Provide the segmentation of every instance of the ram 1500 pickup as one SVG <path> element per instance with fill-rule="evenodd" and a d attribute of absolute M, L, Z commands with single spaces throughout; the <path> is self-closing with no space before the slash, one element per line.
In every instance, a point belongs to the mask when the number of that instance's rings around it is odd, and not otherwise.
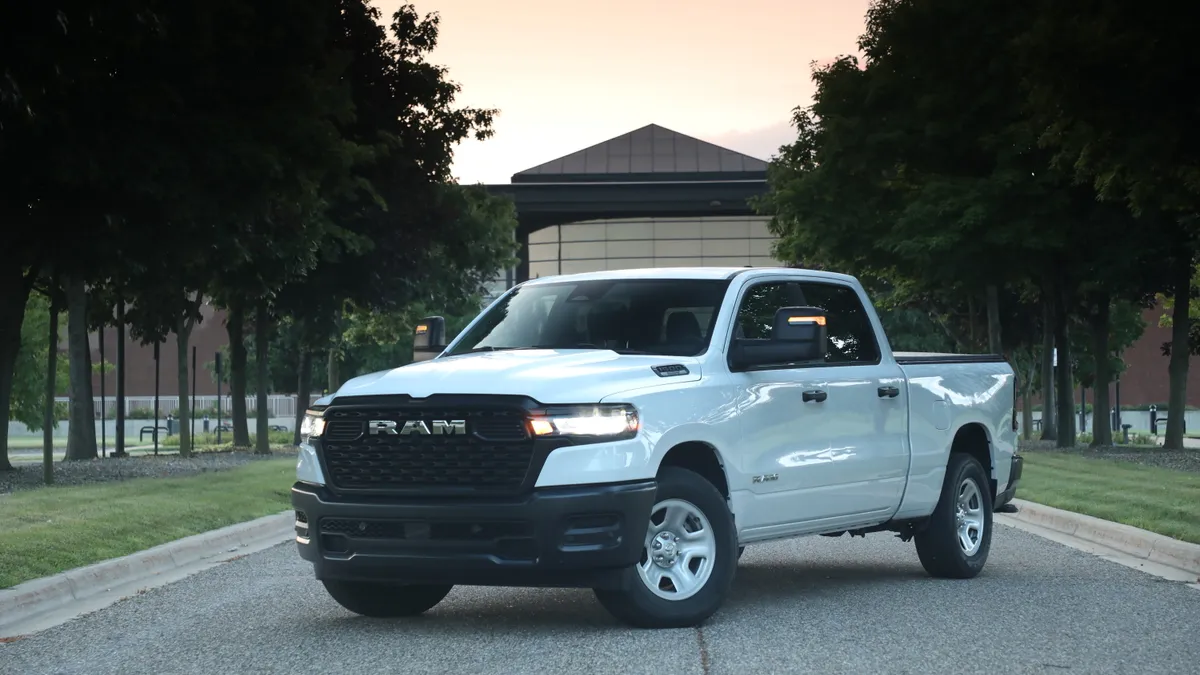
<path fill-rule="evenodd" d="M 1012 500 L 1023 468 L 1016 447 L 1014 371 L 1000 356 L 894 353 L 862 285 L 849 275 L 785 268 L 680 268 L 602 272 L 535 279 L 508 289 L 446 346 L 444 320 L 432 316 L 414 329 L 415 350 L 427 359 L 354 379 L 312 405 L 303 420 L 296 481 L 291 491 L 298 549 L 333 599 L 352 612 L 375 617 L 414 615 L 430 610 L 457 585 L 590 587 L 601 604 L 620 621 L 642 627 L 695 626 L 717 611 L 729 591 L 744 546 L 789 537 L 889 531 L 914 542 L 919 563 L 934 577 L 969 578 L 979 574 L 989 554 L 994 512 Z"/>

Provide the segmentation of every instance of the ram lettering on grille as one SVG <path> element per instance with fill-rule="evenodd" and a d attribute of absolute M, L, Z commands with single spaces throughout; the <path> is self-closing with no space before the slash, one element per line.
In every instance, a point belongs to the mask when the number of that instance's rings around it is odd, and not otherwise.
<path fill-rule="evenodd" d="M 390 420 L 370 420 L 367 425 L 369 435 L 399 435 L 403 436 L 418 435 L 426 436 L 433 435 L 466 435 L 466 420 L 432 420 L 430 424 L 423 420 L 407 420 L 397 429 L 398 422 Z"/>

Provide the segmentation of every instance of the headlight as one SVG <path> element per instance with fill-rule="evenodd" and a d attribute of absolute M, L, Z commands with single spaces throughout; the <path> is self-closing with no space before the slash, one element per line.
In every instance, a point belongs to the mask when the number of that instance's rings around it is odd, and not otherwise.
<path fill-rule="evenodd" d="M 530 429 L 536 437 L 579 437 L 616 440 L 634 437 L 641 426 L 636 409 L 628 405 L 610 405 L 576 406 L 550 408 L 535 414 L 530 421 Z"/>
<path fill-rule="evenodd" d="M 323 433 L 325 426 L 325 421 L 321 415 L 321 411 L 307 410 L 302 421 L 300 430 L 303 438 L 319 438 Z"/>

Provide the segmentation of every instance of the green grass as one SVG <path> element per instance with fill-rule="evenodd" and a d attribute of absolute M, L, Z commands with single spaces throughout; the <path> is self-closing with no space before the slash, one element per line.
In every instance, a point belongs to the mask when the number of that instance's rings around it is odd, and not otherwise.
<path fill-rule="evenodd" d="M 1144 529 L 1185 541 L 1200 544 L 1200 474 L 1075 455 L 1033 451 L 1023 453 L 1026 464 L 1017 497 L 1030 501 Z"/>
<path fill-rule="evenodd" d="M 268 435 L 269 442 L 272 446 L 291 445 L 294 438 L 292 431 L 270 431 Z M 202 447 L 217 447 L 217 436 L 215 432 L 201 432 L 196 432 L 195 444 L 198 450 Z M 159 435 L 159 447 L 179 448 L 180 436 L 176 434 L 171 436 Z M 221 432 L 221 442 L 220 447 L 232 447 L 233 432 Z M 254 447 L 256 440 L 256 433 L 249 433 L 250 447 Z M 147 439 L 152 443 L 151 437 L 147 434 Z"/>
<path fill-rule="evenodd" d="M 295 459 L 257 460 L 237 468 L 177 478 L 145 478 L 75 487 L 54 487 L 18 492 L 0 497 L 0 588 L 111 558 L 123 556 L 173 540 L 287 510 L 295 465 Z"/>
<path fill-rule="evenodd" d="M 37 437 L 8 437 L 8 447 L 12 450 L 20 450 L 43 449 L 43 438 L 39 436 Z M 67 438 L 54 438 L 54 444 L 55 448 L 65 448 L 67 443 Z"/>

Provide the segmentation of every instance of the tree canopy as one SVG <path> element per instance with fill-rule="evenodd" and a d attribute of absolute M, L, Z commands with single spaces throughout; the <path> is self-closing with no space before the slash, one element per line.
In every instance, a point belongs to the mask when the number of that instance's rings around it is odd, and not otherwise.
<path fill-rule="evenodd" d="M 467 302 L 514 255 L 512 203 L 451 180 L 452 149 L 466 137 L 487 138 L 494 110 L 456 106 L 457 84 L 427 57 L 437 43 L 439 19 L 404 4 L 386 21 L 368 0 L 269 0 L 248 4 L 234 0 L 121 0 L 100 5 L 68 0 L 50 6 L 12 5 L 0 10 L 0 35 L 6 71 L 0 81 L 0 150 L 11 165 L 22 167 L 0 185 L 0 220 L 14 247 L 0 277 L 0 408 L 19 410 L 22 421 L 36 421 L 30 396 L 45 391 L 44 355 L 49 305 L 29 299 L 36 289 L 59 294 L 67 306 L 72 401 L 91 401 L 90 380 L 73 366 L 88 355 L 87 328 L 114 324 L 145 343 L 178 340 L 180 383 L 187 382 L 187 339 L 206 301 L 229 309 L 231 341 L 244 347 L 247 329 L 266 332 L 283 320 L 294 332 L 297 358 L 328 348 L 341 337 L 340 321 L 345 314 L 404 315 L 419 303 L 442 307 Z M 71 457 L 95 456 L 94 440 L 72 437 Z M 89 407 L 73 407 L 71 428 L 88 426 Z M 246 385 L 244 349 L 233 374 Z M 7 468 L 7 435 L 0 449 L 0 469 Z M 267 370 L 254 390 L 265 396 Z"/>
<path fill-rule="evenodd" d="M 1108 385 L 1118 368 L 1112 356 L 1131 343 L 1127 315 L 1149 305 L 1155 292 L 1178 290 L 1180 281 L 1170 266 L 1147 264 L 1150 259 L 1192 259 L 1194 248 L 1176 226 L 1183 180 L 1153 204 L 1138 201 L 1153 173 L 1125 171 L 1127 203 L 1112 200 L 1118 155 L 1133 165 L 1133 150 L 1102 159 L 1089 147 L 1106 145 L 1104 133 L 1119 133 L 1119 124 L 1105 125 L 1100 77 L 1076 88 L 1078 72 L 1060 67 L 1052 38 L 1060 28 L 1084 42 L 1093 30 L 1115 30 L 1116 3 L 1093 3 L 1101 14 L 1089 23 L 1072 23 L 1066 8 L 1025 1 L 878 0 L 871 5 L 859 45 L 864 57 L 846 56 L 813 70 L 817 90 L 812 105 L 795 109 L 796 140 L 783 148 L 769 170 L 770 191 L 759 204 L 771 216 L 780 259 L 856 273 L 881 294 L 883 314 L 940 326 L 954 346 L 1006 353 L 1026 382 L 1033 383 L 1038 359 L 1044 376 L 1050 373 L 1051 346 L 1059 351 L 1056 391 L 1059 444 L 1074 445 L 1075 433 L 1071 420 L 1073 384 L 1081 378 L 1097 385 L 1097 407 L 1107 408 Z M 1147 20 L 1101 47 L 1092 43 L 1077 57 L 1096 65 L 1116 59 L 1116 46 L 1148 34 L 1154 21 Z M 1173 418 L 1182 419 L 1181 378 L 1172 364 Z M 1077 111 L 1058 109 L 1057 91 L 1064 88 L 1081 97 Z M 1097 419 L 1095 443 L 1109 442 L 1107 419 Z M 987 341 L 972 340 L 978 315 L 985 316 Z M 1153 87 L 1163 87 L 1183 71 L 1155 76 Z M 1190 159 L 1161 171 L 1188 175 Z M 1073 351 L 1081 341 L 1089 362 L 1083 366 Z M 1168 431 L 1168 444 L 1181 445 L 1181 438 Z M 1129 232 L 1140 234 L 1130 251 Z"/>

